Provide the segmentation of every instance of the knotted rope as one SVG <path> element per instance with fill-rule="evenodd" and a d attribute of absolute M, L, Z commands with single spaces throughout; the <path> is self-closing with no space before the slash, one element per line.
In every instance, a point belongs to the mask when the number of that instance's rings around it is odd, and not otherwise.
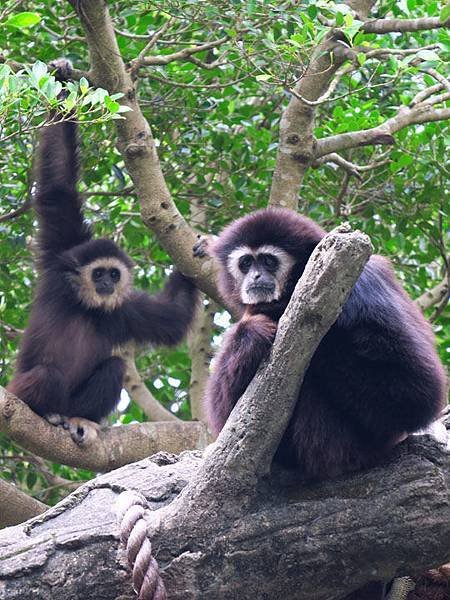
<path fill-rule="evenodd" d="M 138 594 L 138 600 L 167 600 L 166 590 L 160 575 L 157 562 L 153 556 L 151 543 L 148 537 L 147 523 L 145 517 L 145 513 L 148 506 L 145 498 L 137 492 L 128 490 L 121 493 L 117 500 L 115 510 L 120 530 L 120 540 L 126 547 L 128 562 L 132 570 L 132 582 L 134 591 Z"/>

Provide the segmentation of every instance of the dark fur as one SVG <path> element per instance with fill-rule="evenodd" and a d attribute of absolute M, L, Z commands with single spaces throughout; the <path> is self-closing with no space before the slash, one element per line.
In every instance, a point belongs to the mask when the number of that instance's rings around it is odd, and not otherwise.
<path fill-rule="evenodd" d="M 305 376 L 294 413 L 278 450 L 277 459 L 286 464 L 300 467 L 307 478 L 322 478 L 372 465 L 400 440 L 403 434 L 413 432 L 427 425 L 438 416 L 445 403 L 445 375 L 435 349 L 431 328 L 397 281 L 388 260 L 374 255 L 366 265 L 338 319 L 318 347 Z M 220 286 L 223 297 L 240 311 L 245 311 L 244 317 L 228 332 L 208 385 L 206 399 L 210 425 L 216 434 L 221 430 L 232 409 L 253 377 L 262 359 L 269 351 L 274 338 L 276 324 L 283 312 L 310 255 L 325 232 L 311 220 L 284 209 L 265 209 L 238 220 L 225 229 L 212 248 L 221 263 Z M 289 252 L 297 259 L 280 300 L 272 303 L 243 306 L 227 266 L 227 259 L 231 251 L 242 244 L 255 248 L 265 244 L 275 245 Z"/>
<path fill-rule="evenodd" d="M 175 345 L 185 336 L 193 318 L 199 294 L 191 281 L 178 272 L 172 274 L 162 292 L 154 296 L 133 289 L 121 306 L 109 312 L 97 308 L 89 309 L 82 305 L 69 281 L 79 267 L 102 257 L 116 257 L 130 270 L 133 262 L 112 241 L 104 239 L 92 240 L 91 228 L 83 221 L 82 200 L 76 189 L 78 171 L 76 125 L 72 123 L 58 123 L 44 129 L 41 137 L 37 169 L 37 186 L 34 202 L 39 221 L 38 246 L 38 283 L 32 307 L 29 325 L 25 332 L 17 362 L 16 375 L 8 388 L 39 414 L 57 413 L 67 416 L 83 417 L 97 422 L 113 410 L 119 399 L 123 383 L 124 364 L 121 358 L 111 356 L 112 348 L 132 340 L 156 344 Z"/>

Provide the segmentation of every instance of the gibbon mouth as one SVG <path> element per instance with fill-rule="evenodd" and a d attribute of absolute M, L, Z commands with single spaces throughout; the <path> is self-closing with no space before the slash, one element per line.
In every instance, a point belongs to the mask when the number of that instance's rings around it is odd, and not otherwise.
<path fill-rule="evenodd" d="M 96 288 L 97 295 L 98 294 L 102 296 L 105 295 L 112 295 L 114 292 L 114 288 L 109 288 L 109 287 L 107 288 Z"/>
<path fill-rule="evenodd" d="M 258 285 L 253 285 L 247 288 L 247 293 L 254 293 L 269 294 L 274 292 L 275 290 L 275 286 L 273 285 L 265 285 L 260 284 Z"/>

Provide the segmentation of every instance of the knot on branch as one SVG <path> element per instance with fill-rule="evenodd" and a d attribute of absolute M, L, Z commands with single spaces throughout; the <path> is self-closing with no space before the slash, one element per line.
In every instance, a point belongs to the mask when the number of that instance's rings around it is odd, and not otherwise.
<path fill-rule="evenodd" d="M 145 517 L 145 512 L 148 506 L 145 498 L 140 494 L 131 490 L 127 490 L 119 495 L 116 504 L 116 514 L 120 529 L 120 540 L 126 547 L 128 563 L 132 569 L 133 590 L 138 594 L 138 600 L 166 600 L 167 598 L 165 586 L 161 578 L 157 562 L 153 556 L 151 543 L 148 537 L 147 523 Z"/>
<path fill-rule="evenodd" d="M 143 156 L 148 153 L 148 148 L 146 144 L 142 143 L 132 142 L 125 147 L 125 153 L 128 158 L 134 158 L 139 156 Z"/>

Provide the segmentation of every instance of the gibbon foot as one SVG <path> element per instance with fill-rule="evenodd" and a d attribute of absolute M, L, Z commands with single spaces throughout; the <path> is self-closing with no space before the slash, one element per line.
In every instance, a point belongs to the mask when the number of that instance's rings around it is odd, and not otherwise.
<path fill-rule="evenodd" d="M 64 429 L 68 430 L 74 442 L 81 446 L 87 446 L 94 442 L 97 437 L 101 427 L 95 422 L 79 417 L 70 417 L 65 419 L 63 425 Z"/>
<path fill-rule="evenodd" d="M 44 416 L 45 419 L 51 424 L 55 426 L 63 425 L 66 419 L 64 416 L 57 413 L 49 413 Z"/>

